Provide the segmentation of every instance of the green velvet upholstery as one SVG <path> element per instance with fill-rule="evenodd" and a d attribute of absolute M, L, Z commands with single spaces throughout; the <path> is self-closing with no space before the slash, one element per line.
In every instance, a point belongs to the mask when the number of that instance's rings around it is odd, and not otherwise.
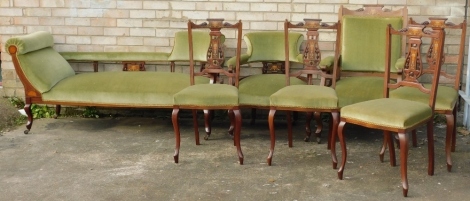
<path fill-rule="evenodd" d="M 270 102 L 269 97 L 280 89 L 284 88 L 286 85 L 286 78 L 284 74 L 260 74 L 247 77 L 243 79 L 239 82 L 239 101 L 240 105 L 263 106 L 270 106 Z M 305 82 L 297 78 L 291 78 L 290 83 L 292 85 L 306 85 Z"/>
<path fill-rule="evenodd" d="M 67 61 L 62 58 L 52 47 L 53 43 L 52 35 L 46 32 L 38 32 L 32 34 L 10 38 L 5 45 L 7 51 L 9 46 L 15 46 L 18 50 L 16 54 L 19 61 L 20 66 L 26 77 L 33 86 L 35 88 L 41 93 L 47 92 L 62 79 L 75 75 L 74 71 Z"/>
<path fill-rule="evenodd" d="M 435 110 L 448 111 L 452 111 L 455 105 L 458 100 L 459 95 L 457 91 L 453 87 L 445 86 L 438 86 L 437 94 L 436 95 Z M 422 93 L 418 89 L 410 87 L 401 87 L 397 89 L 390 92 L 390 97 L 415 101 L 425 104 L 429 104 L 429 94 Z M 431 84 L 425 84 L 426 89 L 431 87 Z"/>
<path fill-rule="evenodd" d="M 168 61 L 189 61 L 189 52 L 188 35 L 188 31 L 180 31 L 175 33 L 174 44 L 173 48 L 168 58 Z M 209 32 L 203 31 L 193 31 L 193 37 L 194 45 L 193 43 L 194 50 L 193 48 L 194 53 L 193 56 L 195 61 L 203 61 L 203 62 L 207 61 L 207 53 L 210 43 L 210 39 Z M 221 43 L 223 44 L 225 40 L 225 35 L 221 39 Z"/>
<path fill-rule="evenodd" d="M 343 107 L 352 104 L 364 101 L 375 99 L 383 98 L 383 86 L 384 82 L 382 77 L 347 77 L 343 78 L 336 83 L 336 88 L 335 88 L 337 95 L 339 99 L 339 107 Z"/>
<path fill-rule="evenodd" d="M 100 61 L 105 62 L 126 61 L 167 61 L 170 54 L 161 52 L 63 52 L 59 53 L 68 61 Z"/>
<path fill-rule="evenodd" d="M 343 71 L 356 71 L 379 72 L 384 72 L 385 60 L 386 25 L 391 24 L 394 29 L 401 29 L 403 24 L 402 17 L 381 17 L 359 16 L 349 16 L 343 16 L 342 22 L 341 49 L 341 62 L 340 66 Z M 401 37 L 397 36 L 393 36 L 392 41 L 391 60 L 392 66 L 401 56 Z M 392 67 L 391 72 L 397 72 L 400 70 Z"/>
<path fill-rule="evenodd" d="M 93 61 L 108 62 L 131 61 L 145 61 L 149 62 L 164 61 L 189 61 L 188 31 L 180 31 L 175 33 L 174 41 L 174 45 L 171 53 L 159 52 L 63 52 L 59 53 L 68 61 Z M 205 62 L 207 59 L 207 53 L 210 42 L 210 37 L 208 32 L 202 31 L 193 31 L 194 49 L 194 57 L 195 61 L 200 61 Z M 221 40 L 225 40 L 224 36 Z"/>
<path fill-rule="evenodd" d="M 267 31 L 265 32 L 254 32 L 248 33 L 244 35 L 244 40 L 246 44 L 247 48 L 247 52 L 241 55 L 240 64 L 242 65 L 248 63 L 254 62 L 271 61 L 285 61 L 284 40 L 284 32 L 280 31 Z M 302 63 L 303 59 L 302 55 L 300 52 L 300 47 L 303 41 L 303 35 L 300 33 L 294 33 L 289 33 L 289 59 L 290 61 Z M 227 65 L 235 65 L 237 60 L 233 57 L 226 61 Z"/>
<path fill-rule="evenodd" d="M 407 129 L 419 124 L 432 117 L 433 113 L 431 107 L 427 104 L 419 103 L 419 102 L 401 99 L 383 98 L 358 103 L 346 106 L 341 108 L 341 117 L 344 118 L 378 126 L 400 129 Z"/>
<path fill-rule="evenodd" d="M 313 85 L 291 85 L 283 88 L 279 90 L 270 96 L 270 105 L 276 107 L 290 107 L 297 108 L 334 109 L 338 108 L 338 99 L 335 90 L 329 87 Z"/>
<path fill-rule="evenodd" d="M 201 84 L 199 85 L 194 85 L 186 88 L 174 95 L 174 105 L 183 106 L 193 106 L 216 107 L 229 107 L 238 106 L 238 89 L 234 86 L 226 84 Z"/>
<path fill-rule="evenodd" d="M 334 66 L 334 58 L 336 57 L 332 56 L 328 56 L 322 59 L 321 60 L 319 64 L 319 68 L 321 69 L 328 70 L 332 70 Z"/>
<path fill-rule="evenodd" d="M 189 74 L 165 72 L 100 72 L 98 73 L 84 73 L 64 79 L 58 83 L 47 93 L 42 94 L 43 100 L 50 101 L 55 101 L 77 103 L 102 104 L 147 107 L 173 107 L 173 95 L 182 90 L 190 86 Z M 204 77 L 198 77 L 195 83 L 209 83 L 209 79 Z"/>

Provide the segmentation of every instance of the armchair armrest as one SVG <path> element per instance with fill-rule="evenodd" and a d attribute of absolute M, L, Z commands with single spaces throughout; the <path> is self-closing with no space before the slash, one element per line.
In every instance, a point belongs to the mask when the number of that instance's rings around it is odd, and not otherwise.
<path fill-rule="evenodd" d="M 247 54 L 241 54 L 240 59 L 240 65 L 242 65 L 248 63 L 248 59 L 249 59 L 251 55 Z M 230 59 L 226 61 L 226 66 L 235 66 L 236 64 L 236 57 L 234 57 L 230 58 Z"/>
<path fill-rule="evenodd" d="M 395 72 L 401 72 L 404 67 L 406 59 L 407 58 L 402 57 L 398 59 L 397 60 L 395 63 L 395 65 L 394 65 L 397 71 Z"/>
<path fill-rule="evenodd" d="M 324 58 L 320 61 L 319 68 L 322 70 L 327 70 L 329 71 L 333 69 L 334 65 L 335 56 L 329 56 Z"/>

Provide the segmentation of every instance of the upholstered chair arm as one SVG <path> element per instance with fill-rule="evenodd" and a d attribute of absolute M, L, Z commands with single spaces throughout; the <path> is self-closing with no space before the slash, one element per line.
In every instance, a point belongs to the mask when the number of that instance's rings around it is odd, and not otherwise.
<path fill-rule="evenodd" d="M 405 57 L 402 57 L 398 59 L 397 60 L 395 63 L 395 65 L 394 65 L 397 71 L 395 72 L 401 72 L 404 67 L 405 63 L 405 59 L 406 61 Z"/>
<path fill-rule="evenodd" d="M 248 63 L 248 61 L 250 57 L 250 55 L 248 54 L 241 54 L 240 59 L 240 65 L 242 65 Z M 236 64 L 236 57 L 233 57 L 228 60 L 227 59 L 226 65 L 229 66 L 235 66 Z"/>

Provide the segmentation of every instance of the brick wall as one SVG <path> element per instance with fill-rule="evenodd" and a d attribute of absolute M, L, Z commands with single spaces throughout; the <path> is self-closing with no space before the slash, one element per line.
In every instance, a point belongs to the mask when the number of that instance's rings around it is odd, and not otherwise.
<path fill-rule="evenodd" d="M 325 22 L 337 22 L 337 10 L 341 4 L 349 8 L 358 8 L 365 4 L 382 4 L 391 9 L 407 6 L 409 10 L 409 16 L 419 21 L 425 20 L 429 17 L 448 17 L 450 21 L 458 23 L 462 21 L 464 17 L 465 0 L 235 0 L 176 0 L 172 1 L 150 0 L 0 0 L 0 38 L 2 53 L 2 72 L 4 92 L 6 96 L 24 96 L 24 92 L 15 72 L 9 55 L 5 53 L 3 45 L 11 36 L 21 35 L 41 30 L 50 31 L 54 36 L 56 51 L 152 51 L 169 52 L 173 43 L 172 39 L 176 31 L 184 30 L 188 19 L 199 22 L 209 18 L 224 18 L 231 23 L 241 19 L 244 24 L 244 32 L 262 30 L 281 30 L 283 21 L 287 19 L 294 21 L 300 21 L 304 18 L 321 18 Z M 331 55 L 335 38 L 335 34 L 323 34 L 321 39 L 324 55 Z M 90 64 L 72 64 L 77 71 L 91 71 Z M 448 52 L 457 52 L 458 40 L 448 40 L 453 42 L 445 47 Z M 118 70 L 120 65 L 110 64 L 100 64 L 100 70 Z M 154 64 L 147 68 L 151 70 L 168 70 L 168 64 Z M 234 43 L 229 34 L 228 39 L 229 56 L 233 51 Z M 260 73 L 258 68 L 243 69 L 244 74 Z"/>

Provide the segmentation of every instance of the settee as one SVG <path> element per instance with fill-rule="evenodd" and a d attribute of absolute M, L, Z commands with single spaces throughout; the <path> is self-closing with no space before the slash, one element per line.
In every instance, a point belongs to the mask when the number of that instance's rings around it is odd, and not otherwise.
<path fill-rule="evenodd" d="M 171 72 L 127 72 L 123 71 L 115 72 L 98 72 L 77 74 L 62 55 L 53 49 L 54 41 L 52 35 L 47 32 L 41 31 L 30 34 L 11 38 L 5 43 L 5 49 L 11 56 L 17 75 L 25 88 L 25 111 L 28 117 L 25 134 L 30 131 L 33 121 L 31 109 L 31 104 L 45 104 L 79 106 L 121 107 L 128 108 L 173 108 L 173 95 L 186 87 L 190 86 L 190 78 L 188 74 Z M 210 83 L 209 78 L 199 76 L 195 83 Z"/>

